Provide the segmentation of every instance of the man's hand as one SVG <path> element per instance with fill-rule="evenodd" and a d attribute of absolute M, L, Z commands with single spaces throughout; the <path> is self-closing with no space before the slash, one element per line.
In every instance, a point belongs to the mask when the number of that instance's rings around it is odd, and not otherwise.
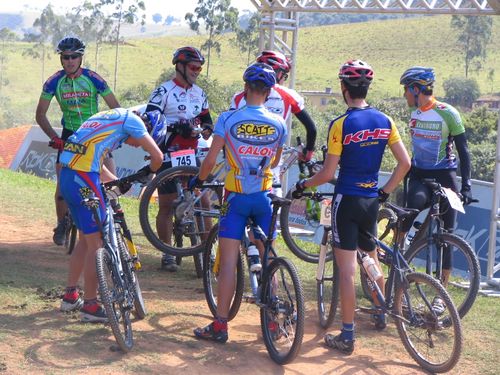
<path fill-rule="evenodd" d="M 149 174 L 154 173 L 151 169 L 149 164 L 139 169 L 136 173 L 140 173 L 144 175 L 144 176 L 148 176 Z"/>
<path fill-rule="evenodd" d="M 311 160 L 313 156 L 314 151 L 312 150 L 308 150 L 304 148 L 303 148 L 302 152 L 297 156 L 299 156 L 299 160 L 303 162 L 307 162 Z"/>
<path fill-rule="evenodd" d="M 201 132 L 202 138 L 206 140 L 211 136 L 213 132 L 213 128 L 211 126 L 207 125 L 206 124 L 203 128 L 203 131 Z"/>
<path fill-rule="evenodd" d="M 462 186 L 460 193 L 462 197 L 462 201 L 464 205 L 468 205 L 476 200 L 473 199 L 473 198 L 470 186 Z"/>
<path fill-rule="evenodd" d="M 62 151 L 63 151 L 65 142 L 59 137 L 57 136 L 53 136 L 49 142 L 49 146 L 57 150 Z"/>
<path fill-rule="evenodd" d="M 198 188 L 202 187 L 204 181 L 200 180 L 198 173 L 197 175 L 191 177 L 188 182 L 188 188 L 191 192 L 192 191 L 196 188 Z"/>
<path fill-rule="evenodd" d="M 294 199 L 298 199 L 302 198 L 304 190 L 305 190 L 305 183 L 306 179 L 300 179 L 295 185 L 294 189 L 292 190 L 292 194 L 291 194 Z"/>
<path fill-rule="evenodd" d="M 378 197 L 379 203 L 383 203 L 386 202 L 389 197 L 390 194 L 385 192 L 381 187 L 379 190 L 378 188 Z"/>
<path fill-rule="evenodd" d="M 180 120 L 176 125 L 176 130 L 179 135 L 184 138 L 191 138 L 192 131 L 193 129 L 190 121 L 186 120 Z"/>

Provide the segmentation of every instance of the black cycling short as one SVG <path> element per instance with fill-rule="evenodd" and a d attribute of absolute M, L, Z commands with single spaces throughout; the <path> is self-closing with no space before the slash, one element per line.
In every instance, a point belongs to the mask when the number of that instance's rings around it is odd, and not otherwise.
<path fill-rule="evenodd" d="M 335 248 L 339 248 L 345 250 L 351 250 L 355 251 L 358 247 L 364 251 L 370 252 L 376 249 L 376 242 L 371 238 L 370 234 L 376 236 L 377 232 L 377 217 L 379 206 L 378 197 L 370 198 L 358 196 L 335 194 L 332 201 L 332 207 L 331 211 L 333 244 Z"/>
<path fill-rule="evenodd" d="M 449 188 L 458 193 L 458 190 L 456 180 L 456 170 L 449 169 L 443 170 L 424 170 L 412 167 L 409 176 L 407 198 L 407 207 L 422 210 L 430 207 L 432 191 L 422 183 L 422 179 L 426 178 L 435 180 L 444 187 Z M 440 211 L 443 213 L 442 217 L 444 224 L 444 228 L 449 231 L 453 230 L 456 219 L 456 211 L 450 207 L 447 200 L 441 200 Z M 406 232 L 410 230 L 412 223 L 408 223 L 402 230 Z"/>

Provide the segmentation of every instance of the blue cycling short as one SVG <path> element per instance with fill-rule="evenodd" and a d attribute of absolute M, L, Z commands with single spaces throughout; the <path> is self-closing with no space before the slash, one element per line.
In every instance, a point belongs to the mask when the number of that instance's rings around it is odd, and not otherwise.
<path fill-rule="evenodd" d="M 99 203 L 98 212 L 101 223 L 103 223 L 106 216 L 106 211 L 105 202 L 100 181 L 100 174 L 95 172 L 82 172 L 63 167 L 60 174 L 59 180 L 61 193 L 69 209 L 76 227 L 85 234 L 91 234 L 99 231 L 99 227 L 94 219 L 92 210 L 82 204 L 83 199 L 94 196 L 99 198 Z"/>
<path fill-rule="evenodd" d="M 269 232 L 272 215 L 272 210 L 271 199 L 268 197 L 269 191 L 263 191 L 250 194 L 244 194 L 232 192 L 228 193 L 221 209 L 221 214 L 219 222 L 219 238 L 242 239 L 247 222 L 249 218 L 265 232 L 266 236 Z M 276 239 L 276 230 L 273 234 L 273 239 Z"/>

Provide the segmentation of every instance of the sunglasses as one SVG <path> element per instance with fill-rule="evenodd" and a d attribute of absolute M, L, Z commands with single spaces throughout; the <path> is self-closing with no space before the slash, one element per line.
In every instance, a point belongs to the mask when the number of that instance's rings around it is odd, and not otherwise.
<path fill-rule="evenodd" d="M 77 59 L 82 56 L 79 54 L 73 54 L 69 55 L 61 55 L 61 58 L 64 60 L 71 60 L 69 59 L 73 60 Z"/>
<path fill-rule="evenodd" d="M 200 72 L 202 70 L 202 66 L 198 66 L 193 64 L 187 64 L 187 66 L 191 71 L 196 72 Z"/>

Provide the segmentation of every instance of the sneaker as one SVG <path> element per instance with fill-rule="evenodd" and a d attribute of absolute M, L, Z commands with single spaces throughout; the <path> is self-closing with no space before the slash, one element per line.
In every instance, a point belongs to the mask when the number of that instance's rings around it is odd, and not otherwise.
<path fill-rule="evenodd" d="M 66 312 L 77 311 L 81 309 L 83 305 L 84 302 L 77 291 L 74 292 L 65 294 L 61 302 L 60 311 Z"/>
<path fill-rule="evenodd" d="M 63 246 L 65 242 L 66 236 L 66 224 L 64 220 L 59 222 L 58 222 L 57 226 L 52 230 L 54 231 L 53 240 L 54 243 L 59 246 Z"/>
<path fill-rule="evenodd" d="M 354 350 L 354 341 L 356 340 L 344 340 L 342 339 L 340 334 L 336 336 L 335 336 L 331 334 L 326 334 L 324 338 L 326 345 L 331 348 L 335 349 L 343 353 L 347 354 L 351 354 Z"/>
<path fill-rule="evenodd" d="M 435 296 L 432 302 L 432 309 L 437 316 L 441 316 L 445 311 L 446 310 L 446 306 L 444 302 L 440 297 L 436 296 Z"/>
<path fill-rule="evenodd" d="M 171 272 L 177 272 L 177 271 L 179 267 L 176 263 L 176 258 L 172 256 L 166 255 L 164 255 L 161 261 L 161 265 L 160 269 L 164 271 Z"/>
<path fill-rule="evenodd" d="M 375 327 L 377 330 L 381 330 L 385 329 L 387 325 L 386 321 L 386 317 L 385 314 L 372 314 L 371 317 Z"/>
<path fill-rule="evenodd" d="M 202 328 L 201 327 L 194 329 L 194 335 L 198 338 L 202 339 L 211 340 L 220 343 L 225 343 L 228 339 L 228 334 L 227 329 L 225 330 L 222 329 L 216 332 L 214 328 L 214 321 L 208 325 Z"/>
<path fill-rule="evenodd" d="M 107 323 L 108 319 L 105 311 L 103 307 L 96 303 L 97 304 L 85 305 L 81 310 L 81 322 L 103 323 Z"/>

